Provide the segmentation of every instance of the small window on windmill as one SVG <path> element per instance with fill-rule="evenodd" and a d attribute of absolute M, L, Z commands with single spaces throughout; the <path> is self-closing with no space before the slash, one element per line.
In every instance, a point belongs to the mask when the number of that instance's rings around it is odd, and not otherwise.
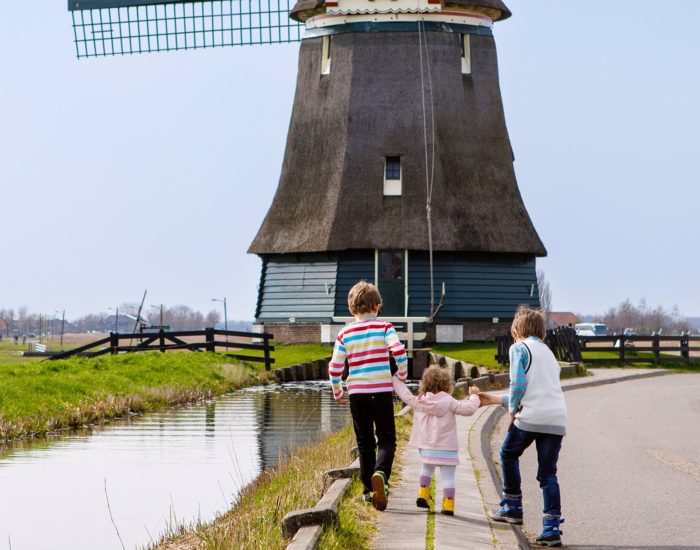
<path fill-rule="evenodd" d="M 331 70 L 331 36 L 323 36 L 322 41 L 322 53 L 321 74 L 326 75 L 330 74 Z"/>
<path fill-rule="evenodd" d="M 384 195 L 385 196 L 400 196 L 402 191 L 401 180 L 401 156 L 387 156 L 385 159 Z"/>
<path fill-rule="evenodd" d="M 472 70 L 471 61 L 470 36 L 469 34 L 461 34 L 461 65 L 463 74 L 471 74 Z"/>

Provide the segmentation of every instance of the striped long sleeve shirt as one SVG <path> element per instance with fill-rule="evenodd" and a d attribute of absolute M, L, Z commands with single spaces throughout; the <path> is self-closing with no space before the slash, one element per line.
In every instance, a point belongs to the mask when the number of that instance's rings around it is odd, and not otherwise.
<path fill-rule="evenodd" d="M 406 380 L 408 363 L 406 351 L 391 323 L 374 318 L 353 322 L 341 329 L 336 340 L 328 371 L 335 400 L 344 396 L 341 379 L 346 359 L 349 366 L 349 372 L 346 382 L 349 396 L 355 393 L 370 393 L 393 392 L 389 353 L 393 356 L 397 365 L 397 377 L 401 380 Z"/>

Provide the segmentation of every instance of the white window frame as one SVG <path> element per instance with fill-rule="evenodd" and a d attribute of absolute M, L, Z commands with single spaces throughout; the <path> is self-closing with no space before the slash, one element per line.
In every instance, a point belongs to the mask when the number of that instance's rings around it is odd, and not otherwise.
<path fill-rule="evenodd" d="M 331 35 L 327 35 L 322 37 L 322 50 L 321 71 L 321 75 L 329 75 L 331 71 L 331 64 L 332 60 L 331 53 Z"/>
<path fill-rule="evenodd" d="M 383 192 L 384 196 L 402 196 L 402 180 L 401 155 L 388 155 L 383 158 L 385 158 L 384 173 Z M 387 161 L 389 157 L 397 157 L 399 160 L 399 179 L 387 179 Z"/>
<path fill-rule="evenodd" d="M 466 33 L 461 35 L 461 64 L 462 74 L 472 74 L 471 50 L 470 39 L 470 34 Z"/>

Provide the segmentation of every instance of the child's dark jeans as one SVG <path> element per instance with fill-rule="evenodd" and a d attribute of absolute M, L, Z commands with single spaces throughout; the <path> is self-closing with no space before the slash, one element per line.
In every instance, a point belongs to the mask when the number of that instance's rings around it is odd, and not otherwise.
<path fill-rule="evenodd" d="M 379 470 L 383 472 L 388 482 L 392 468 L 396 446 L 396 437 L 392 395 L 391 391 L 373 394 L 354 394 L 349 396 L 350 406 L 357 443 L 360 462 L 360 475 L 365 493 L 372 491 L 371 478 L 375 471 Z"/>
<path fill-rule="evenodd" d="M 503 495 L 514 496 L 521 495 L 521 479 L 519 465 L 519 458 L 530 444 L 535 441 L 537 450 L 538 466 L 537 479 L 543 492 L 544 508 L 544 514 L 561 516 L 561 506 L 560 491 L 557 476 L 557 462 L 562 443 L 563 436 L 522 430 L 513 424 L 510 427 L 502 445 L 500 455 L 504 481 Z"/>

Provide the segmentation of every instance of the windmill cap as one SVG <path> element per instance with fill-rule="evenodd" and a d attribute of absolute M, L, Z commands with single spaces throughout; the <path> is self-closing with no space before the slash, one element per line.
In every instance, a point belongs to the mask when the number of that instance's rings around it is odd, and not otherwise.
<path fill-rule="evenodd" d="M 509 18 L 512 14 L 506 5 L 500 0 L 442 0 L 446 5 L 457 6 L 467 8 L 472 8 L 478 12 L 483 13 L 489 17 L 494 21 L 499 21 Z M 301 22 L 318 13 L 322 13 L 325 6 L 325 0 L 298 0 L 288 15 L 295 20 Z"/>

